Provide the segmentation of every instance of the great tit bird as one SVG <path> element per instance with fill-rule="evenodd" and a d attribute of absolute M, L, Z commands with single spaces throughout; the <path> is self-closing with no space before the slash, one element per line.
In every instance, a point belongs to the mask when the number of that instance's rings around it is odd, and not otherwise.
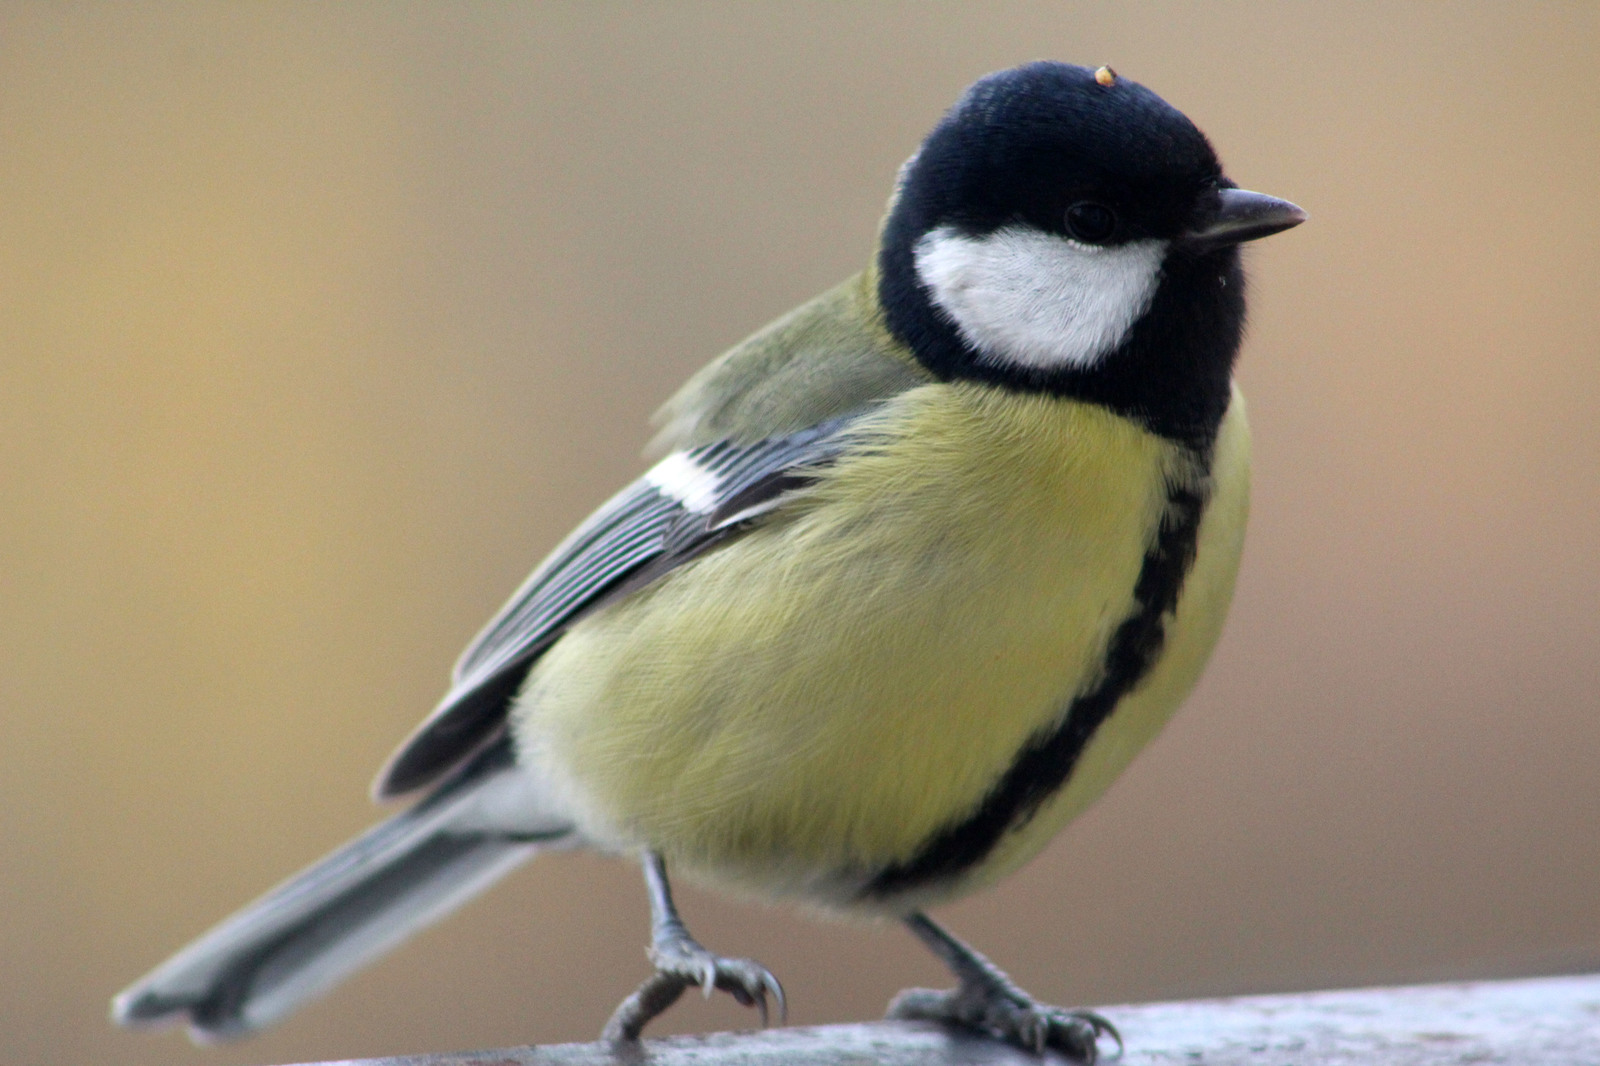
<path fill-rule="evenodd" d="M 1152 91 L 1103 69 L 1040 61 L 984 77 L 963 94 L 900 171 L 872 266 L 758 332 L 695 374 L 658 414 L 657 463 L 592 515 L 541 564 L 457 662 L 449 694 L 381 770 L 375 795 L 420 800 L 229 918 L 116 998 L 114 1018 L 132 1026 L 185 1018 L 197 1039 L 237 1036 L 274 1021 L 540 852 L 577 847 L 641 856 L 652 914 L 652 976 L 616 1010 L 604 1036 L 628 1042 L 687 988 L 724 989 L 746 1005 L 783 1004 L 779 982 L 755 961 L 719 956 L 694 941 L 672 905 L 667 869 L 742 893 L 902 921 L 955 971 L 956 988 L 902 992 L 892 1017 L 939 1020 L 1091 1059 L 1108 1023 L 1093 1013 L 1042 1006 L 923 913 L 1015 871 L 1108 787 L 1190 691 L 1218 637 L 1234 584 L 1247 512 L 1249 442 L 1243 402 L 1231 379 L 1246 307 L 1238 246 L 1303 222 L 1298 206 L 1234 186 L 1201 131 Z"/>

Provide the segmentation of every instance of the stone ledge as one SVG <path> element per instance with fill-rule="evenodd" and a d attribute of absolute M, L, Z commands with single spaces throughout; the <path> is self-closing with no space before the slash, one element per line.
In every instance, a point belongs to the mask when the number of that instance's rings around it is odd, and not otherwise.
<path fill-rule="evenodd" d="M 1501 1063 L 1535 1066 L 1597 1066 L 1600 1062 L 1600 975 L 1244 997 L 1110 1007 L 1103 1012 L 1119 1026 L 1128 1047 L 1118 1066 L 1458 1066 Z M 993 1042 L 920 1023 L 879 1022 L 648 1039 L 634 1052 L 618 1052 L 602 1044 L 572 1044 L 350 1061 L 342 1066 L 837 1066 L 1035 1066 L 1070 1061 L 1053 1055 L 1043 1059 Z"/>

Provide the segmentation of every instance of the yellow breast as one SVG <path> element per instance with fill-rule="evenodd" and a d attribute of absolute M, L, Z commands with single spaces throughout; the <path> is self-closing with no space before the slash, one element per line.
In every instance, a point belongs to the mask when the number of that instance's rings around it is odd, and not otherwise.
<path fill-rule="evenodd" d="M 563 797 L 586 834 L 604 844 L 655 847 L 681 868 L 764 892 L 846 903 L 864 875 L 911 858 L 928 839 L 975 809 L 1029 739 L 1060 718 L 1073 697 L 1095 682 L 1110 634 L 1134 606 L 1133 587 L 1162 515 L 1170 480 L 1194 477 L 1187 453 L 1096 406 L 956 384 L 938 384 L 906 391 L 868 420 L 862 446 L 828 469 L 805 497 L 774 520 L 576 625 L 535 667 L 518 703 L 515 726 L 522 755 Z M 1019 832 L 1008 835 L 970 882 L 986 880 L 1030 857 L 1063 822 L 1095 798 L 1181 701 L 1214 642 L 1232 585 L 1243 519 L 1243 419 L 1237 398 L 1216 454 L 1239 471 L 1219 480 L 1201 530 L 1201 550 L 1160 663 L 1086 747 L 1069 783 Z"/>

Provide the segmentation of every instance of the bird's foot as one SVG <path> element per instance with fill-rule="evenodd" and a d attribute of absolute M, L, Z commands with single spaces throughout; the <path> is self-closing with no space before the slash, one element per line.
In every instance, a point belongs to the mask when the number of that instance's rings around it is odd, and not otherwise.
<path fill-rule="evenodd" d="M 718 989 L 728 993 L 743 1006 L 754 1006 L 759 1010 L 762 1027 L 769 1022 L 768 997 L 776 1001 L 781 1025 L 786 1015 L 786 1003 L 781 985 L 771 972 L 753 960 L 718 956 L 684 935 L 651 948 L 650 957 L 656 972 L 618 1006 L 602 1033 L 602 1039 L 614 1044 L 636 1043 L 646 1024 L 672 1006 L 686 989 L 699 986 L 707 999 Z"/>
<path fill-rule="evenodd" d="M 1099 1056 L 1098 1038 L 1109 1035 L 1116 1043 L 1118 1056 L 1122 1050 L 1121 1036 L 1108 1020 L 1094 1011 L 1061 1008 L 1037 1003 L 1015 986 L 984 983 L 967 984 L 948 990 L 906 989 L 891 1002 L 886 1016 L 891 1019 L 932 1021 L 980 1031 L 1038 1055 L 1051 1048 L 1092 1066 Z"/>

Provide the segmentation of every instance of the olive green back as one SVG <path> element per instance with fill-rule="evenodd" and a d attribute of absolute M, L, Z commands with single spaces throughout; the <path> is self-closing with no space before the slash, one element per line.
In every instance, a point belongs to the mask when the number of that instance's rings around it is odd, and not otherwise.
<path fill-rule="evenodd" d="M 652 418 L 659 430 L 646 451 L 651 457 L 720 440 L 749 443 L 771 436 L 792 433 L 934 380 L 886 329 L 876 296 L 876 272 L 868 269 L 774 321 L 697 372 Z"/>

